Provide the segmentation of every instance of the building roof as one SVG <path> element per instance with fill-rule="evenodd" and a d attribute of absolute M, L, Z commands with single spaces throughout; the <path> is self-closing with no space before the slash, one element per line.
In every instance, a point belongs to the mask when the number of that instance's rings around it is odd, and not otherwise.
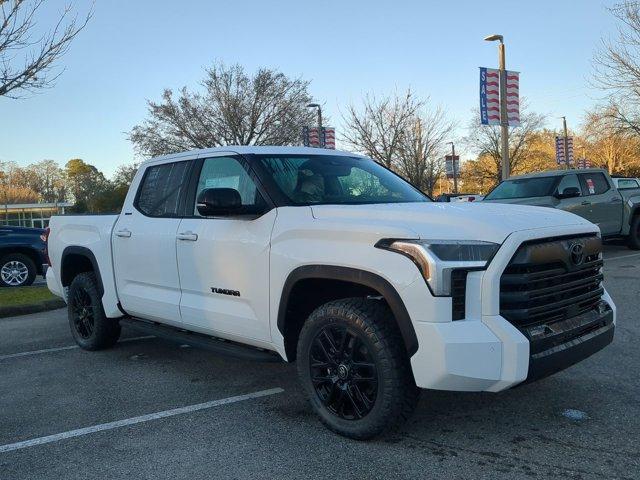
<path fill-rule="evenodd" d="M 72 207 L 74 203 L 68 202 L 59 202 L 55 203 L 34 203 L 12 204 L 6 204 L 0 203 L 0 212 L 4 210 L 9 210 L 32 209 L 36 210 L 41 209 L 53 209 L 61 207 Z"/>
<path fill-rule="evenodd" d="M 224 147 L 218 147 L 194 150 L 161 156 L 147 160 L 142 164 L 152 163 L 172 159 L 177 159 L 189 157 L 205 156 L 217 153 L 226 152 L 234 154 L 257 154 L 292 155 L 332 155 L 356 157 L 362 157 L 362 155 L 350 152 L 346 152 L 338 150 L 307 147 L 285 146 L 226 146 Z"/>

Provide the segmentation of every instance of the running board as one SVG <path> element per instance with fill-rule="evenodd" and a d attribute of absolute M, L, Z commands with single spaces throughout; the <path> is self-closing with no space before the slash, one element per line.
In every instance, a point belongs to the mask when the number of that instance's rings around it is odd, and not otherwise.
<path fill-rule="evenodd" d="M 243 345 L 238 343 L 221 339 L 160 324 L 132 318 L 121 318 L 120 325 L 129 327 L 140 332 L 178 343 L 185 344 L 204 349 L 222 355 L 244 360 L 264 362 L 279 362 L 283 360 L 274 352 L 269 351 L 250 346 Z"/>

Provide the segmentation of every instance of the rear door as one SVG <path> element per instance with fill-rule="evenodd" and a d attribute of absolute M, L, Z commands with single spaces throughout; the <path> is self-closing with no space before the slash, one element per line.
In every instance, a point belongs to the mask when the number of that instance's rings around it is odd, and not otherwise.
<path fill-rule="evenodd" d="M 270 341 L 269 312 L 269 268 L 270 238 L 276 216 L 276 210 L 270 208 L 255 178 L 242 157 L 230 153 L 198 160 L 195 174 L 197 181 L 186 206 L 189 216 L 182 220 L 178 231 L 177 256 L 180 281 L 182 292 L 180 307 L 182 320 L 188 328 L 226 338 L 238 339 L 249 343 L 252 339 L 259 343 Z M 200 216 L 195 205 L 196 195 L 206 188 L 231 188 L 238 191 L 242 201 L 242 210 L 238 214 L 207 218 Z"/>
<path fill-rule="evenodd" d="M 181 295 L 176 256 L 176 236 L 180 220 L 192 161 L 178 161 L 148 166 L 145 171 L 132 206 L 125 207 L 114 228 L 112 243 L 115 274 L 118 295 L 121 303 L 126 312 L 132 315 L 175 325 L 180 323 L 179 303 Z"/>
<path fill-rule="evenodd" d="M 603 236 L 618 234 L 621 230 L 623 212 L 621 196 L 617 190 L 611 186 L 603 172 L 587 172 L 579 174 L 583 195 L 583 204 L 589 208 L 587 219 L 599 226 Z"/>

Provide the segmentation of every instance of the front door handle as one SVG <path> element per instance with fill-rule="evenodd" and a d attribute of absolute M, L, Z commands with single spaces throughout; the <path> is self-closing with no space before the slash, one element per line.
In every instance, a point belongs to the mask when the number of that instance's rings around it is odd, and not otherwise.
<path fill-rule="evenodd" d="M 127 238 L 131 237 L 132 233 L 128 229 L 124 229 L 115 232 L 115 235 L 119 237 Z"/>
<path fill-rule="evenodd" d="M 585 201 L 581 202 L 581 205 L 585 206 L 587 205 L 591 205 L 591 202 L 589 201 Z"/>
<path fill-rule="evenodd" d="M 188 232 L 182 232 L 177 234 L 177 239 L 185 241 L 197 241 L 198 237 L 198 235 L 197 234 L 190 231 L 186 231 Z"/>
<path fill-rule="evenodd" d="M 622 201 L 622 199 L 618 197 L 612 197 L 610 201 L 612 203 L 621 203 Z"/>

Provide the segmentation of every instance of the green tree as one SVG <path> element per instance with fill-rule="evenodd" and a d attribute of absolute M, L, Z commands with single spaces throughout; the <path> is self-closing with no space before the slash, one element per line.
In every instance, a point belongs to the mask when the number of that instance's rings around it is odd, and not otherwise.
<path fill-rule="evenodd" d="M 94 212 L 98 211 L 95 201 L 105 190 L 109 189 L 109 183 L 101 172 L 94 166 L 84 162 L 82 159 L 70 159 L 65 166 L 65 174 L 69 193 L 74 203 L 74 209 L 77 213 Z"/>

